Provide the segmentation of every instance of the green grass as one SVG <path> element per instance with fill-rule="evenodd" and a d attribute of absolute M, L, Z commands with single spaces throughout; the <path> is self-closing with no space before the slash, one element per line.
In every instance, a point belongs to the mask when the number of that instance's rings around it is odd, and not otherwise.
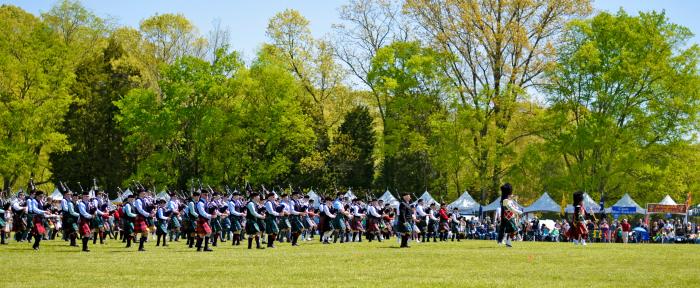
<path fill-rule="evenodd" d="M 147 245 L 147 252 L 137 252 L 135 248 L 125 249 L 121 242 L 110 241 L 105 245 L 91 245 L 91 253 L 83 253 L 61 241 L 43 241 L 41 251 L 32 251 L 29 243 L 13 243 L 0 247 L 0 287 L 253 287 L 333 287 L 337 286 L 396 287 L 682 287 L 698 287 L 700 283 L 700 245 L 643 245 L 595 244 L 583 247 L 565 243 L 514 243 L 514 248 L 497 247 L 494 241 L 464 241 L 460 242 L 413 244 L 411 249 L 397 249 L 396 240 L 381 242 L 322 245 L 316 241 L 301 243 L 301 247 L 291 247 L 284 242 L 275 249 L 248 250 L 243 246 L 231 247 L 229 241 L 215 248 L 214 253 L 197 253 L 185 247 L 184 242 L 170 243 L 170 248 L 156 247 L 153 239 Z"/>

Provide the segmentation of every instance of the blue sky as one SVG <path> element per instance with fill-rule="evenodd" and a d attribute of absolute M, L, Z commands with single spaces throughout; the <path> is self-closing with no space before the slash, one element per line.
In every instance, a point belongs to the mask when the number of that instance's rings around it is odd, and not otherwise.
<path fill-rule="evenodd" d="M 219 19 L 224 27 L 228 27 L 231 32 L 231 43 L 234 49 L 242 52 L 246 59 L 252 58 L 260 44 L 267 40 L 265 33 L 267 22 L 274 14 L 287 8 L 296 9 L 310 21 L 312 33 L 318 37 L 331 33 L 331 25 L 339 22 L 337 9 L 348 1 L 344 0 L 256 0 L 228 0 L 204 0 L 196 1 L 174 0 L 82 0 L 82 4 L 99 16 L 115 18 L 119 24 L 137 27 L 141 20 L 157 13 L 181 13 L 193 22 L 203 34 L 212 29 L 214 19 Z M 639 11 L 665 10 L 672 22 L 688 27 L 696 34 L 700 33 L 700 20 L 698 14 L 700 10 L 700 1 L 690 0 L 645 0 L 598 0 L 593 3 L 596 9 L 614 12 L 622 7 L 631 14 L 635 14 Z M 21 0 L 0 0 L 0 3 L 7 3 L 15 5 L 37 15 L 50 9 L 57 1 Z M 700 44 L 700 37 L 696 35 L 692 41 Z"/>

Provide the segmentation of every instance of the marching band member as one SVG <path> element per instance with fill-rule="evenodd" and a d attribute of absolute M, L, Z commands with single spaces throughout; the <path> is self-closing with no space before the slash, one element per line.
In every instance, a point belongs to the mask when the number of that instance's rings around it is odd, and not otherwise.
<path fill-rule="evenodd" d="M 79 227 L 80 233 L 82 237 L 82 252 L 91 252 L 88 248 L 88 243 L 90 239 L 91 235 L 91 220 L 95 217 L 95 213 L 94 209 L 90 200 L 90 196 L 88 191 L 84 191 L 82 195 L 83 200 L 78 203 L 78 209 L 80 216 L 80 222 Z"/>
<path fill-rule="evenodd" d="M 282 213 L 279 218 L 279 229 L 280 231 L 278 235 L 291 236 L 289 235 L 291 227 L 291 223 L 289 219 L 289 215 L 291 215 L 292 207 L 289 203 L 289 194 L 283 193 L 280 200 L 278 210 Z M 291 242 L 291 237 L 287 237 L 287 242 Z M 281 238 L 277 241 L 282 242 L 283 237 L 278 237 Z"/>
<path fill-rule="evenodd" d="M 177 196 L 174 192 L 169 193 L 170 198 L 167 203 L 165 211 L 170 214 L 170 221 L 168 226 L 169 230 L 169 240 L 177 242 L 179 241 L 181 225 L 179 207 L 180 209 L 180 202 Z"/>
<path fill-rule="evenodd" d="M 413 226 L 412 219 L 412 210 L 410 206 L 410 201 L 411 197 L 409 193 L 403 193 L 402 198 L 403 201 L 400 202 L 398 213 L 397 229 L 400 234 L 401 238 L 401 248 L 409 248 L 408 243 L 409 238 L 411 234 Z"/>
<path fill-rule="evenodd" d="M 460 223 L 460 219 L 459 209 L 457 208 L 453 208 L 453 212 L 451 213 L 450 222 L 451 233 L 452 233 L 451 241 L 454 241 L 456 237 L 458 242 L 460 241 L 459 236 L 460 230 L 459 232 Z"/>
<path fill-rule="evenodd" d="M 343 194 L 341 191 L 336 194 L 336 199 L 332 202 L 331 212 L 335 214 L 335 216 L 332 221 L 334 230 L 335 230 L 334 235 L 335 233 L 334 244 L 340 237 L 340 243 L 343 243 L 344 236 L 346 228 L 345 221 L 346 217 L 350 214 L 345 210 L 344 205 L 342 200 Z"/>
<path fill-rule="evenodd" d="M 367 214 L 362 213 L 362 209 L 359 203 L 359 199 L 354 198 L 350 207 L 350 211 L 352 216 L 352 221 L 350 222 L 350 226 L 352 234 L 352 242 L 359 241 L 357 242 L 362 242 L 362 237 L 365 230 L 362 224 L 363 218 L 364 220 Z M 357 240 L 355 240 L 357 236 Z"/>
<path fill-rule="evenodd" d="M 332 203 L 330 198 L 326 197 L 323 202 L 319 207 L 319 213 L 320 217 L 319 230 L 321 236 L 321 240 L 323 244 L 330 244 L 328 240 L 333 232 L 333 219 L 336 218 L 336 214 L 332 213 L 330 207 Z"/>
<path fill-rule="evenodd" d="M 586 212 L 583 201 L 584 199 L 583 192 L 579 191 L 573 194 L 573 202 L 574 214 L 572 223 L 573 227 L 569 230 L 570 234 L 570 238 L 573 239 L 574 245 L 578 245 L 580 242 L 584 247 L 586 244 L 586 239 L 588 236 L 588 229 L 586 225 Z"/>
<path fill-rule="evenodd" d="M 439 219 L 439 225 L 440 241 L 447 241 L 449 228 L 449 216 L 446 209 L 445 203 L 441 203 L 441 205 L 438 211 Z"/>
<path fill-rule="evenodd" d="M 246 214 L 244 210 L 245 206 L 240 198 L 241 196 L 238 191 L 234 191 L 232 196 L 228 203 L 228 208 L 229 214 L 228 218 L 230 219 L 231 231 L 233 232 L 232 245 L 240 245 L 240 241 L 242 237 L 242 221 Z"/>
<path fill-rule="evenodd" d="M 127 202 L 122 208 L 123 215 L 124 219 L 123 224 L 124 225 L 123 230 L 124 236 L 126 239 L 126 244 L 125 248 L 130 248 L 133 239 L 135 242 L 135 221 L 138 216 L 134 207 L 135 197 L 133 194 L 127 195 Z"/>
<path fill-rule="evenodd" d="M 511 199 L 512 195 L 512 187 L 508 182 L 501 187 L 502 196 L 501 197 L 502 201 L 501 210 L 501 224 L 506 247 L 512 247 L 511 243 L 511 239 L 515 239 L 516 233 L 518 232 L 517 221 L 517 217 L 523 213 L 517 206 L 514 200 Z"/>
<path fill-rule="evenodd" d="M 208 194 L 206 190 L 203 190 L 201 194 L 193 194 L 194 199 L 196 203 L 196 210 L 198 215 L 196 232 L 197 230 L 197 241 L 196 245 L 198 253 L 202 251 L 202 242 L 204 241 L 204 251 L 209 252 L 213 251 L 209 246 L 209 242 L 212 231 L 209 221 L 214 215 L 210 214 L 206 212 Z"/>
<path fill-rule="evenodd" d="M 168 232 L 168 228 L 167 226 L 170 219 L 167 215 L 165 204 L 166 206 L 166 202 L 163 198 L 156 201 L 158 206 L 156 214 L 156 230 L 157 242 L 156 246 L 160 246 L 161 238 L 163 239 L 163 247 L 167 247 L 166 241 L 166 237 Z"/>
<path fill-rule="evenodd" d="M 142 187 L 139 191 L 139 196 L 134 202 L 134 208 L 136 209 L 137 215 L 134 224 L 134 234 L 140 234 L 139 245 L 138 251 L 145 251 L 144 247 L 144 243 L 146 242 L 149 232 L 148 223 L 148 219 L 151 219 L 155 213 L 146 211 L 146 201 L 145 203 L 146 191 Z"/>
<path fill-rule="evenodd" d="M 18 242 L 23 242 L 27 227 L 27 204 L 25 200 L 25 193 L 20 191 L 17 195 L 17 199 L 15 203 L 12 204 L 12 229 L 15 234 L 15 240 Z"/>
<path fill-rule="evenodd" d="M 35 191 L 34 196 L 29 198 L 27 208 L 31 216 L 32 214 L 32 223 L 31 232 L 34 239 L 33 250 L 39 250 L 40 241 L 42 240 L 44 235 L 47 232 L 43 223 L 45 216 L 51 215 L 50 211 L 42 210 L 40 202 L 42 202 L 44 195 L 44 191 Z"/>
<path fill-rule="evenodd" d="M 250 200 L 246 206 L 247 210 L 246 217 L 246 233 L 248 236 L 248 249 L 252 249 L 252 242 L 254 238 L 255 240 L 257 249 L 264 249 L 260 244 L 260 240 L 261 232 L 259 219 L 261 220 L 266 218 L 266 216 L 258 212 L 260 203 L 260 195 L 253 191 L 250 195 Z"/>
<path fill-rule="evenodd" d="M 292 246 L 298 246 L 298 240 L 301 234 L 304 230 L 303 217 L 306 216 L 306 207 L 303 206 L 299 200 L 301 194 L 297 191 L 292 192 L 291 208 L 290 213 L 291 213 L 290 220 L 292 242 Z"/>
<path fill-rule="evenodd" d="M 379 225 L 380 220 L 381 222 L 382 215 L 377 211 L 379 210 L 376 199 L 371 199 L 369 204 L 367 208 L 367 212 L 368 220 L 367 227 L 368 241 L 370 242 L 376 238 L 381 243 L 381 237 L 380 235 L 381 231 Z"/>
<path fill-rule="evenodd" d="M 265 219 L 265 232 L 268 234 L 267 247 L 271 248 L 275 248 L 274 243 L 276 237 L 279 232 L 279 229 L 276 221 L 276 217 L 283 215 L 283 212 L 281 213 L 277 211 L 277 206 L 275 203 L 275 193 L 268 193 L 266 197 L 267 199 L 264 205 L 267 215 Z"/>

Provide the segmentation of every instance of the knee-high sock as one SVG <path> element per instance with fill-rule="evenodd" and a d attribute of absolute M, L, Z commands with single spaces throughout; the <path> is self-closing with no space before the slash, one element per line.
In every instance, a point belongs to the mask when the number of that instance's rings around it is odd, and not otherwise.
<path fill-rule="evenodd" d="M 90 239 L 88 238 L 90 237 L 83 237 L 82 240 L 82 250 L 84 251 L 88 251 L 88 244 Z"/>
<path fill-rule="evenodd" d="M 248 240 L 248 249 L 252 249 L 252 245 L 253 237 L 249 237 Z M 256 235 L 256 243 L 258 243 L 259 246 L 259 242 L 257 242 L 257 239 L 258 239 Z"/>
<path fill-rule="evenodd" d="M 34 250 L 35 249 L 39 248 L 39 245 L 42 238 L 41 236 L 35 236 L 35 241 L 33 245 Z"/>
<path fill-rule="evenodd" d="M 141 235 L 139 242 L 139 250 L 143 250 L 144 248 L 144 244 L 146 240 L 146 237 L 142 236 Z"/>
<path fill-rule="evenodd" d="M 207 250 L 209 249 L 209 243 L 210 237 L 205 237 L 204 246 L 205 244 L 204 249 Z M 215 239 L 214 241 L 216 241 Z"/>

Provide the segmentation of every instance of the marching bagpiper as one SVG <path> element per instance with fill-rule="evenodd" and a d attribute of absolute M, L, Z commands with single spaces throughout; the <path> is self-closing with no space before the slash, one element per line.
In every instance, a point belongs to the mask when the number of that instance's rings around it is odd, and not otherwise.
<path fill-rule="evenodd" d="M 90 195 L 88 191 L 83 191 L 82 196 L 83 200 L 78 203 L 78 210 L 80 215 L 79 230 L 82 237 L 82 252 L 89 252 L 88 243 L 92 234 L 91 228 L 91 224 L 92 220 L 95 216 L 95 210 L 90 199 Z"/>
<path fill-rule="evenodd" d="M 11 205 L 12 209 L 12 230 L 15 234 L 14 238 L 18 242 L 24 241 L 26 231 L 27 227 L 27 205 L 25 199 L 25 195 L 23 191 L 20 191 L 17 195 L 17 200 Z"/>
<path fill-rule="evenodd" d="M 41 203 L 43 199 L 44 195 L 43 191 L 34 191 L 34 197 L 30 197 L 27 203 L 27 210 L 32 219 L 32 223 L 31 232 L 34 239 L 33 250 L 39 250 L 40 241 L 42 240 L 46 231 L 45 227 L 43 223 L 44 217 L 50 215 L 51 213 L 50 211 L 42 210 L 42 206 Z"/>
<path fill-rule="evenodd" d="M 259 220 L 263 220 L 267 217 L 263 214 L 262 214 L 257 211 L 261 211 L 260 206 L 260 195 L 253 191 L 250 195 L 250 199 L 246 206 L 247 210 L 245 215 L 246 219 L 246 233 L 248 236 L 248 249 L 252 249 L 252 242 L 254 238 L 255 240 L 257 249 L 264 249 L 260 244 L 260 239 L 262 230 L 261 229 Z"/>
<path fill-rule="evenodd" d="M 162 239 L 163 245 L 161 246 L 166 247 L 167 246 L 166 239 L 168 232 L 168 223 L 171 218 L 167 216 L 172 212 L 166 212 L 166 202 L 163 198 L 156 201 L 158 206 L 156 214 L 156 230 L 157 242 L 156 246 L 160 246 L 161 241 L 161 237 Z"/>
<path fill-rule="evenodd" d="M 333 226 L 335 233 L 334 244 L 340 237 L 340 242 L 343 243 L 344 239 L 346 227 L 345 219 L 349 215 L 344 206 L 343 199 L 342 201 L 343 196 L 343 192 L 337 192 L 336 195 L 337 196 L 332 205 L 331 212 L 335 214 L 335 216 L 332 221 Z"/>
<path fill-rule="evenodd" d="M 573 204 L 574 211 L 571 230 L 569 228 L 570 238 L 573 239 L 574 245 L 580 244 L 584 246 L 586 245 L 586 239 L 588 236 L 588 229 L 586 225 L 586 212 L 583 200 L 584 200 L 583 192 L 579 191 L 573 194 Z"/>
<path fill-rule="evenodd" d="M 9 211 L 10 207 L 10 203 L 5 203 L 2 199 L 2 197 L 0 197 L 0 245 L 7 245 L 6 239 L 7 217 L 6 215 Z M 1 195 L 3 193 L 1 192 L 0 192 Z"/>
<path fill-rule="evenodd" d="M 350 224 L 350 229 L 352 233 L 352 237 L 351 241 L 353 242 L 357 241 L 358 242 L 362 242 L 362 237 L 365 231 L 362 222 L 366 218 L 366 214 L 362 210 L 359 199 L 354 198 L 350 207 L 350 211 L 352 218 Z"/>
<path fill-rule="evenodd" d="M 289 201 L 289 195 L 285 193 L 280 195 L 280 199 L 278 209 L 280 213 L 278 224 L 279 230 L 280 230 L 278 239 L 279 238 L 278 242 L 283 242 L 283 237 L 287 237 L 287 242 L 291 242 L 291 236 L 289 235 L 291 227 L 291 223 L 289 217 L 292 212 L 292 206 Z"/>
<path fill-rule="evenodd" d="M 167 203 L 165 210 L 166 213 L 170 215 L 170 222 L 168 223 L 169 235 L 169 240 L 177 242 L 179 241 L 181 227 L 182 227 L 180 219 L 180 214 L 179 210 L 180 208 L 180 201 L 174 192 L 169 193 L 170 198 Z"/>
<path fill-rule="evenodd" d="M 230 230 L 233 232 L 232 245 L 240 245 L 240 241 L 242 237 L 242 225 L 243 219 L 246 215 L 245 206 L 238 191 L 234 191 L 231 198 L 228 202 L 229 219 L 231 224 Z"/>
<path fill-rule="evenodd" d="M 382 216 L 378 211 L 382 208 L 378 208 L 377 199 L 372 198 L 367 208 L 367 231 L 368 241 L 370 242 L 376 238 L 381 243 L 381 233 L 380 224 Z"/>
<path fill-rule="evenodd" d="M 208 193 L 206 190 L 202 190 L 201 194 L 196 192 L 193 194 L 194 202 L 196 202 L 196 210 L 198 215 L 196 231 L 197 233 L 197 241 L 196 246 L 198 252 L 204 251 L 205 252 L 209 252 L 213 251 L 209 246 L 209 242 L 212 231 L 209 221 L 212 217 L 212 214 L 207 213 L 207 203 Z M 202 251 L 202 244 L 204 241 L 204 247 Z"/>
<path fill-rule="evenodd" d="M 503 232 L 503 239 L 505 239 L 505 243 L 506 247 L 512 247 L 511 243 L 511 239 L 515 239 L 515 235 L 518 231 L 517 222 L 517 217 L 523 213 L 519 209 L 515 203 L 515 201 L 511 199 L 512 195 L 512 186 L 508 183 L 507 183 L 500 187 L 502 193 L 501 200 L 502 198 L 501 213 L 501 228 Z M 499 242 L 502 243 L 502 239 L 499 239 Z"/>
<path fill-rule="evenodd" d="M 278 211 L 278 206 L 275 202 L 275 194 L 271 192 L 266 195 L 267 200 L 264 205 L 266 211 L 265 224 L 265 231 L 268 235 L 267 246 L 269 248 L 275 248 L 274 243 L 276 237 L 279 232 L 279 228 L 276 221 L 279 216 L 283 215 L 284 212 Z"/>
<path fill-rule="evenodd" d="M 409 203 L 411 198 L 410 194 L 405 192 L 402 196 L 402 200 L 399 205 L 398 213 L 397 226 L 397 232 L 400 233 L 401 239 L 401 248 L 409 248 L 408 243 L 409 238 L 411 234 L 413 228 L 412 217 L 412 210 Z"/>
<path fill-rule="evenodd" d="M 196 224 L 199 217 L 196 207 L 196 202 L 199 201 L 200 193 L 195 191 L 192 194 L 186 206 L 183 211 L 185 216 L 183 219 L 184 234 L 185 232 L 187 239 L 187 244 L 189 248 L 193 248 L 195 243 L 196 235 Z M 195 193 L 197 197 L 195 201 Z"/>
<path fill-rule="evenodd" d="M 127 195 L 127 201 L 122 208 L 123 216 L 123 226 L 122 230 L 126 241 L 126 245 L 125 248 L 130 248 L 133 239 L 135 242 L 135 223 L 138 216 L 134 207 L 135 197 L 133 194 Z"/>
<path fill-rule="evenodd" d="M 304 229 L 303 219 L 306 215 L 306 207 L 303 206 L 299 200 L 301 194 L 297 191 L 292 192 L 291 209 L 290 223 L 291 227 L 292 246 L 298 246 L 298 240 Z"/>
<path fill-rule="evenodd" d="M 148 225 L 149 219 L 152 219 L 155 214 L 154 212 L 148 212 L 147 210 L 145 196 L 146 198 L 146 192 L 144 188 L 139 188 L 139 196 L 134 202 L 134 207 L 136 210 L 137 214 L 136 218 L 134 222 L 134 234 L 140 234 L 138 251 L 145 251 L 144 244 L 148 237 L 149 231 Z"/>

